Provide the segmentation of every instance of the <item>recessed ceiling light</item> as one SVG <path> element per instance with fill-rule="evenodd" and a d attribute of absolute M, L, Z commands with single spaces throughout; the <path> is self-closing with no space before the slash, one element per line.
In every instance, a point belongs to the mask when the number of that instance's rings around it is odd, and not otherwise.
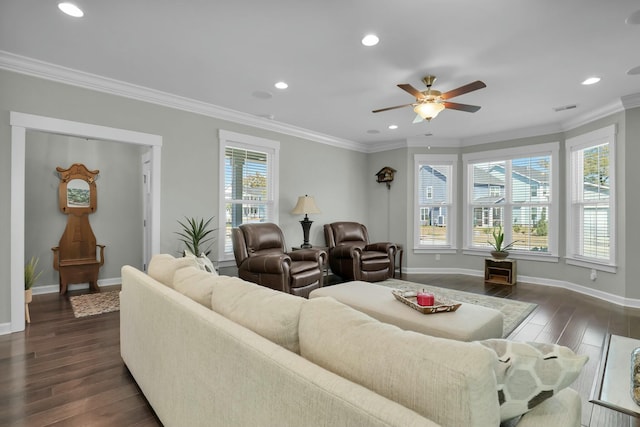
<path fill-rule="evenodd" d="M 281 81 L 276 83 L 275 84 L 274 86 L 279 89 L 286 89 L 288 88 L 288 84 L 285 82 Z"/>
<path fill-rule="evenodd" d="M 372 34 L 368 34 L 361 41 L 363 45 L 369 47 L 377 45 L 379 41 L 379 39 L 376 35 Z"/>
<path fill-rule="evenodd" d="M 392 124 L 394 125 L 390 125 L 389 124 L 388 129 L 393 130 L 398 129 L 398 125 Z"/>
<path fill-rule="evenodd" d="M 597 83 L 601 80 L 599 77 L 592 77 L 588 78 L 581 83 L 584 85 L 591 85 Z"/>
<path fill-rule="evenodd" d="M 635 66 L 637 67 L 632 68 L 627 71 L 627 75 L 640 75 L 640 66 Z"/>
<path fill-rule="evenodd" d="M 83 17 L 84 15 L 83 11 L 77 6 L 75 4 L 67 2 L 63 2 L 58 4 L 58 8 L 63 12 L 68 15 L 74 17 Z"/>

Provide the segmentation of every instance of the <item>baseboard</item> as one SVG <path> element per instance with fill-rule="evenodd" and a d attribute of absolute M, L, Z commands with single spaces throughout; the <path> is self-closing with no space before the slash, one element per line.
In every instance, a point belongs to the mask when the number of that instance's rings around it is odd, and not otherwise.
<path fill-rule="evenodd" d="M 636 308 L 640 308 L 640 299 L 628 298 L 602 291 L 590 288 L 566 281 L 527 276 L 518 275 L 517 280 L 522 282 L 546 286 L 563 288 L 569 290 L 625 307 Z M 484 273 L 479 270 L 464 269 L 428 268 L 403 268 L 403 273 L 410 274 L 460 274 L 479 277 L 483 277 Z"/>
<path fill-rule="evenodd" d="M 52 285 L 48 285 L 34 286 L 32 289 L 32 295 L 38 295 L 55 293 L 59 293 L 60 289 L 59 284 L 54 284 Z M 98 287 L 109 286 L 117 285 L 122 283 L 120 277 L 115 278 L 110 278 L 102 279 L 98 280 Z M 67 287 L 69 291 L 89 289 L 89 283 L 82 283 L 78 284 L 72 284 Z"/>

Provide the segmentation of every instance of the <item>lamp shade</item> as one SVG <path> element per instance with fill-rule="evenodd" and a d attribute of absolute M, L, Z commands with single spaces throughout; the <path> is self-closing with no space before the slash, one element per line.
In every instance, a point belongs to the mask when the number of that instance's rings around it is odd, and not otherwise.
<path fill-rule="evenodd" d="M 415 106 L 414 111 L 424 119 L 428 120 L 428 121 L 437 116 L 439 112 L 445 108 L 444 104 L 436 102 L 425 102 L 427 103 L 422 103 Z"/>
<path fill-rule="evenodd" d="M 317 206 L 313 197 L 306 195 L 299 197 L 296 205 L 291 212 L 293 214 L 309 214 L 322 213 Z"/>

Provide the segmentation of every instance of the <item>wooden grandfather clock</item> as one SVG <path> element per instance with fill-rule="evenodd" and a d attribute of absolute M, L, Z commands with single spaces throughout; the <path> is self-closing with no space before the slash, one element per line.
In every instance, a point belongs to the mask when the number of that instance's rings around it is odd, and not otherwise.
<path fill-rule="evenodd" d="M 89 215 L 95 212 L 97 208 L 97 192 L 95 180 L 99 170 L 88 170 L 85 165 L 77 163 L 67 169 L 56 167 L 60 179 L 59 188 L 59 206 L 61 211 L 67 215 L 67 224 L 58 246 L 52 248 L 54 255 L 53 266 L 59 273 L 60 294 L 65 294 L 69 284 L 82 283 L 89 283 L 91 291 L 100 292 L 97 284 L 99 269 L 104 263 L 104 245 L 98 245 L 89 221 Z M 100 260 L 97 259 L 97 248 L 100 248 Z"/>

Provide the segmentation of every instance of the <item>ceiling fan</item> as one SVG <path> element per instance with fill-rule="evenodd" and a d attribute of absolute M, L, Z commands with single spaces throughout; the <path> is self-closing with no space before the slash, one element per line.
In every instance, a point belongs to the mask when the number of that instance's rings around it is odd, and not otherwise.
<path fill-rule="evenodd" d="M 416 123 L 425 120 L 429 121 L 445 108 L 474 113 L 482 107 L 473 105 L 456 103 L 447 101 L 449 99 L 486 87 L 485 83 L 478 80 L 447 92 L 443 93 L 439 91 L 430 89 L 436 79 L 436 76 L 428 75 L 423 78 L 422 82 L 427 86 L 427 90 L 420 91 L 409 84 L 398 84 L 397 86 L 414 96 L 416 99 L 415 103 L 405 104 L 371 111 L 376 113 L 409 106 L 413 106 L 417 116 L 413 123 Z"/>

